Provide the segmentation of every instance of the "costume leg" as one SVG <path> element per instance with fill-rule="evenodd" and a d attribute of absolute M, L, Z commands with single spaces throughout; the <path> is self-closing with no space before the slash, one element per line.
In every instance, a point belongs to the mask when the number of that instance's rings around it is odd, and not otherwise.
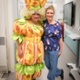
<path fill-rule="evenodd" d="M 55 80 L 56 75 L 57 67 L 58 55 L 59 51 L 51 51 L 49 52 L 50 60 L 50 69 L 48 75 L 48 79 L 51 80 Z"/>

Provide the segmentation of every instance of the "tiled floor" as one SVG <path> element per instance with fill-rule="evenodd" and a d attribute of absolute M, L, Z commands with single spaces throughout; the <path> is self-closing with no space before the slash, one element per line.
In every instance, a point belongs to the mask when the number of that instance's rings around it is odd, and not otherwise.
<path fill-rule="evenodd" d="M 6 78 L 0 78 L 0 80 L 6 80 Z"/>

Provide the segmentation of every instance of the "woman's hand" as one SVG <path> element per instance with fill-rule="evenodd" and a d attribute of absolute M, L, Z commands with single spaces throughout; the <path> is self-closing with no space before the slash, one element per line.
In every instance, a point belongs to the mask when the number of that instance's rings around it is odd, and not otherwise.
<path fill-rule="evenodd" d="M 20 45 L 18 49 L 18 55 L 21 59 L 24 55 L 24 50 L 22 49 L 22 45 Z"/>
<path fill-rule="evenodd" d="M 58 57 L 61 55 L 63 46 L 62 38 L 60 38 L 59 43 L 60 50 L 58 54 Z"/>
<path fill-rule="evenodd" d="M 58 54 L 58 57 L 60 57 L 61 53 L 60 51 Z"/>

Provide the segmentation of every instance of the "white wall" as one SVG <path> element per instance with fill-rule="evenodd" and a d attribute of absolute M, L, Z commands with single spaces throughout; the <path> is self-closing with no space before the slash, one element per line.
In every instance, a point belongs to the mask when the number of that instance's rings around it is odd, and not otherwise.
<path fill-rule="evenodd" d="M 6 23 L 5 25 L 6 22 L 5 17 L 6 17 L 5 13 L 6 15 L 5 7 L 6 5 L 5 0 L 3 1 L 4 0 L 0 0 L 0 71 L 7 71 L 7 60 L 6 47 L 6 28 L 5 30 Z"/>
<path fill-rule="evenodd" d="M 73 1 L 74 0 L 65 0 L 65 4 L 66 3 Z"/>
<path fill-rule="evenodd" d="M 14 42 L 11 38 L 12 34 L 12 25 L 14 20 L 17 16 L 17 7 L 16 3 L 17 5 L 17 0 L 6 0 L 6 20 L 7 18 L 6 23 L 7 37 L 7 48 L 8 62 L 8 69 L 13 72 L 14 72 L 15 56 L 14 49 Z"/>
<path fill-rule="evenodd" d="M 76 5 L 76 28 L 80 28 L 80 0 L 77 0 Z"/>
<path fill-rule="evenodd" d="M 64 0 L 57 0 L 54 2 L 53 0 L 53 4 L 55 8 L 55 19 L 58 20 L 63 20 L 63 10 Z"/>

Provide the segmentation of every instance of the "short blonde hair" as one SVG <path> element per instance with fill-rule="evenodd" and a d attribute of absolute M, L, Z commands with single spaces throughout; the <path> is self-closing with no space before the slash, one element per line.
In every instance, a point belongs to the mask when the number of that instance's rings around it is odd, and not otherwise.
<path fill-rule="evenodd" d="M 50 6 L 45 9 L 45 12 L 47 12 L 47 10 L 51 9 L 51 11 L 52 9 L 55 14 L 55 10 L 53 5 Z"/>
<path fill-rule="evenodd" d="M 42 20 L 43 19 L 45 18 L 45 8 L 42 8 L 36 11 L 37 10 L 29 10 L 26 8 L 24 9 L 20 12 L 20 16 L 22 17 L 26 17 L 26 19 L 31 19 L 32 14 L 36 13 L 35 12 L 39 14 L 40 14 Z"/>

